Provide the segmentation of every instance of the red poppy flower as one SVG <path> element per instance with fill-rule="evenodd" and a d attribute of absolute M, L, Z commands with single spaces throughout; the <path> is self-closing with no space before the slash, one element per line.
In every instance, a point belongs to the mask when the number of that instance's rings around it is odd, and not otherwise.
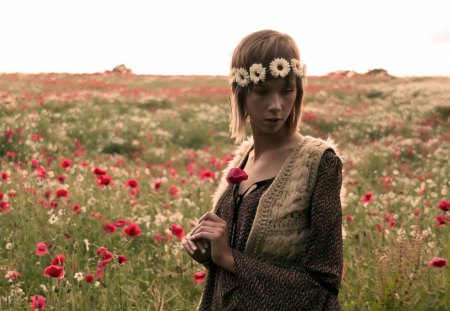
<path fill-rule="evenodd" d="M 102 175 L 106 174 L 106 171 L 100 168 L 96 167 L 93 171 L 94 174 L 97 175 Z"/>
<path fill-rule="evenodd" d="M 445 212 L 450 211 L 450 201 L 446 200 L 441 200 L 438 205 L 438 208 Z"/>
<path fill-rule="evenodd" d="M 203 180 L 214 179 L 215 177 L 215 172 L 214 172 L 210 170 L 204 170 L 200 172 L 200 179 Z"/>
<path fill-rule="evenodd" d="M 38 141 L 43 137 L 39 134 L 32 134 L 31 137 L 32 140 Z"/>
<path fill-rule="evenodd" d="M 14 135 L 15 132 L 13 131 L 15 130 L 9 129 L 7 131 L 6 129 L 5 136 L 7 138 L 9 138 Z"/>
<path fill-rule="evenodd" d="M 440 215 L 439 214 L 436 218 L 436 227 L 438 227 L 448 222 L 449 224 L 450 222 L 450 216 Z"/>
<path fill-rule="evenodd" d="M 107 250 L 103 252 L 102 251 L 101 256 L 104 261 L 108 261 L 109 262 L 112 258 L 113 260 L 113 254 Z"/>
<path fill-rule="evenodd" d="M 65 170 L 70 167 L 72 166 L 72 161 L 68 159 L 64 159 L 61 163 L 61 168 Z"/>
<path fill-rule="evenodd" d="M 434 257 L 431 261 L 429 261 L 428 265 L 429 267 L 442 268 L 446 266 L 447 262 L 447 260 L 443 258 L 438 257 Z"/>
<path fill-rule="evenodd" d="M 68 190 L 64 189 L 60 189 L 56 191 L 56 195 L 58 198 L 61 197 L 68 197 L 69 195 L 69 194 Z"/>
<path fill-rule="evenodd" d="M 10 159 L 12 159 L 16 157 L 17 153 L 15 152 L 7 151 L 5 154 L 6 157 Z"/>
<path fill-rule="evenodd" d="M 383 228 L 383 225 L 379 223 L 375 225 L 377 226 L 376 227 L 379 232 L 382 232 Z"/>
<path fill-rule="evenodd" d="M 32 158 L 31 163 L 32 168 L 36 168 L 39 167 L 39 161 L 35 159 L 33 159 Z"/>
<path fill-rule="evenodd" d="M 127 262 L 127 260 L 126 256 L 122 255 L 119 255 L 117 259 L 119 264 L 123 264 L 123 263 Z"/>
<path fill-rule="evenodd" d="M 8 181 L 8 174 L 4 172 L 1 174 L 1 176 L 4 181 Z"/>
<path fill-rule="evenodd" d="M 114 233 L 116 231 L 116 227 L 115 224 L 109 222 L 105 222 L 103 225 L 104 231 L 108 233 Z"/>
<path fill-rule="evenodd" d="M 44 243 L 42 242 L 38 242 L 40 243 L 37 243 L 36 249 L 35 251 L 38 256 L 42 256 L 49 253 L 47 247 L 48 246 Z"/>
<path fill-rule="evenodd" d="M 388 176 L 387 176 L 380 178 L 380 182 L 384 184 L 390 183 L 392 182 L 392 178 Z"/>
<path fill-rule="evenodd" d="M 229 172 L 226 178 L 227 182 L 230 184 L 237 184 L 244 180 L 248 180 L 248 176 L 245 171 L 239 168 L 232 168 Z"/>
<path fill-rule="evenodd" d="M 131 237 L 137 236 L 141 234 L 141 230 L 139 226 L 135 223 L 131 223 L 122 231 L 126 234 Z"/>
<path fill-rule="evenodd" d="M 106 247 L 102 246 L 101 246 L 97 248 L 96 253 L 97 255 L 101 255 L 105 252 L 108 251 Z"/>
<path fill-rule="evenodd" d="M 373 200 L 373 194 L 371 192 L 367 192 L 369 193 L 366 193 L 362 196 L 361 201 L 363 204 L 367 204 L 372 202 Z"/>
<path fill-rule="evenodd" d="M 175 224 L 172 224 L 171 229 L 172 229 L 172 233 L 177 236 L 180 241 L 184 236 L 184 232 L 185 234 L 184 228 Z"/>
<path fill-rule="evenodd" d="M 161 233 L 159 233 L 159 232 L 155 234 L 154 237 L 155 242 L 160 242 L 162 238 L 163 237 Z"/>
<path fill-rule="evenodd" d="M 94 277 L 92 274 L 86 274 L 85 279 L 87 283 L 91 283 L 93 281 Z"/>
<path fill-rule="evenodd" d="M 43 179 L 45 178 L 47 173 L 47 169 L 45 167 L 41 166 L 39 166 L 35 171 L 35 173 L 38 177 Z"/>
<path fill-rule="evenodd" d="M 58 254 L 57 256 L 53 258 L 51 263 L 53 264 L 51 265 L 57 265 L 62 266 L 64 264 L 65 260 L 65 256 L 62 254 Z"/>
<path fill-rule="evenodd" d="M 67 177 L 63 175 L 58 175 L 60 176 L 57 176 L 58 181 L 62 184 L 64 184 L 65 181 Z"/>
<path fill-rule="evenodd" d="M 40 295 L 36 295 L 31 297 L 31 309 L 32 311 L 37 310 L 45 310 L 46 308 L 46 298 Z"/>
<path fill-rule="evenodd" d="M 199 271 L 194 274 L 194 281 L 198 283 L 200 283 L 204 281 L 206 274 L 206 272 L 204 271 Z"/>
<path fill-rule="evenodd" d="M 96 176 L 98 177 L 97 179 L 99 187 L 100 186 L 106 186 L 110 184 L 112 179 L 111 176 L 104 174 L 105 175 L 100 175 Z"/>
<path fill-rule="evenodd" d="M 349 222 L 353 221 L 354 217 L 350 215 L 346 215 L 346 217 L 345 217 L 347 222 Z"/>
<path fill-rule="evenodd" d="M 133 188 L 137 188 L 139 185 L 138 181 L 135 179 L 129 179 L 129 180 L 125 182 L 125 186 L 128 187 Z"/>
<path fill-rule="evenodd" d="M 52 266 L 48 266 L 44 271 L 43 275 L 47 277 L 51 277 L 56 278 L 61 280 L 64 276 L 64 268 L 60 266 L 54 265 L 50 265 Z"/>
<path fill-rule="evenodd" d="M 177 186 L 173 185 L 168 188 L 169 195 L 174 197 L 178 196 L 178 195 L 180 191 L 180 190 Z"/>
<path fill-rule="evenodd" d="M 102 260 L 102 261 L 98 263 L 97 267 L 99 268 L 103 268 L 107 266 L 108 266 L 108 265 L 112 259 L 113 258 L 112 254 L 108 252 L 111 256 L 110 258 Z"/>
<path fill-rule="evenodd" d="M 0 201 L 0 213 L 6 214 L 7 213 L 11 210 L 11 206 L 9 202 L 7 201 Z"/>
<path fill-rule="evenodd" d="M 123 227 L 128 221 L 125 219 L 120 219 L 118 220 L 113 224 L 117 227 Z"/>
<path fill-rule="evenodd" d="M 101 267 L 100 263 L 97 267 L 96 274 L 97 278 L 100 279 L 104 276 L 103 275 L 104 270 L 102 265 Z"/>
<path fill-rule="evenodd" d="M 77 204 L 72 207 L 72 211 L 78 214 L 81 212 L 81 207 Z"/>
<path fill-rule="evenodd" d="M 153 187 L 155 190 L 159 190 L 161 188 L 162 182 L 160 181 L 158 182 L 156 182 L 153 186 Z"/>
<path fill-rule="evenodd" d="M 0 200 L 2 200 L 4 196 L 4 194 L 0 192 Z"/>
<path fill-rule="evenodd" d="M 9 271 L 11 272 L 7 273 L 6 278 L 11 282 L 15 281 L 21 277 L 21 273 L 16 271 Z"/>

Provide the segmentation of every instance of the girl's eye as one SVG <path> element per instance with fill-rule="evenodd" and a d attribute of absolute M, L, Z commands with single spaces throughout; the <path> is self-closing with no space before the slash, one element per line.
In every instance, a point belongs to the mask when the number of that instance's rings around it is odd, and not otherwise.
<path fill-rule="evenodd" d="M 286 88 L 288 89 L 284 89 L 283 92 L 283 93 L 287 94 L 292 92 L 295 91 L 291 88 Z"/>
<path fill-rule="evenodd" d="M 259 95 L 265 95 L 269 92 L 267 90 L 263 89 L 255 89 L 255 93 Z"/>

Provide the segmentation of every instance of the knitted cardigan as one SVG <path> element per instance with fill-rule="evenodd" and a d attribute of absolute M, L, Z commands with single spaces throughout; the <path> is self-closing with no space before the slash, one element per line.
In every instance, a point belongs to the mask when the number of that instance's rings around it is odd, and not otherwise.
<path fill-rule="evenodd" d="M 291 265 L 302 266 L 302 255 L 309 232 L 307 221 L 320 160 L 325 150 L 331 149 L 336 153 L 336 146 L 330 139 L 326 141 L 308 136 L 304 136 L 288 157 L 272 184 L 260 198 L 255 217 L 246 245 L 244 254 L 278 265 Z M 236 151 L 234 157 L 224 171 L 217 190 L 213 196 L 213 210 L 215 212 L 228 186 L 226 178 L 230 169 L 236 167 L 241 167 L 245 158 L 253 148 L 253 142 L 251 138 L 241 144 Z"/>

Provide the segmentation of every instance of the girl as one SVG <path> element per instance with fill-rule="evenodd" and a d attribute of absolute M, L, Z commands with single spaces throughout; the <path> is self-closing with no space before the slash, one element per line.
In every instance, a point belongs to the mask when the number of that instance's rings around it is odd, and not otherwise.
<path fill-rule="evenodd" d="M 270 30 L 262 30 L 246 36 L 237 46 L 232 56 L 230 80 L 231 98 L 231 117 L 230 130 L 237 143 L 241 143 L 224 173 L 213 199 L 213 209 L 202 216 L 196 226 L 182 240 L 183 246 L 193 259 L 205 265 L 209 272 L 198 310 L 339 310 L 338 294 L 341 278 L 343 249 L 341 228 L 342 220 L 340 199 L 342 163 L 332 144 L 312 137 L 302 135 L 298 132 L 305 84 L 305 68 L 301 65 L 298 47 L 289 35 Z M 244 141 L 246 121 L 251 125 L 252 137 Z"/>

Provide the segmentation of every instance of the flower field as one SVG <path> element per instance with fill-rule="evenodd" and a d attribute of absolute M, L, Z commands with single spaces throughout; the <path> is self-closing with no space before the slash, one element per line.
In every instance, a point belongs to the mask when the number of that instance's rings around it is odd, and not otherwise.
<path fill-rule="evenodd" d="M 228 93 L 226 77 L 171 77 L 108 73 L 79 75 L 59 74 L 0 74 L 0 310 L 195 310 L 200 297 L 207 271 L 184 252 L 180 240 L 202 214 L 210 209 L 211 196 L 235 147 L 228 133 Z M 450 108 L 450 78 L 408 78 L 361 76 L 349 78 L 336 76 L 308 78 L 301 134 L 334 139 L 344 160 L 342 200 L 343 205 L 344 267 L 340 299 L 342 310 L 450 310 L 450 304 Z"/>

